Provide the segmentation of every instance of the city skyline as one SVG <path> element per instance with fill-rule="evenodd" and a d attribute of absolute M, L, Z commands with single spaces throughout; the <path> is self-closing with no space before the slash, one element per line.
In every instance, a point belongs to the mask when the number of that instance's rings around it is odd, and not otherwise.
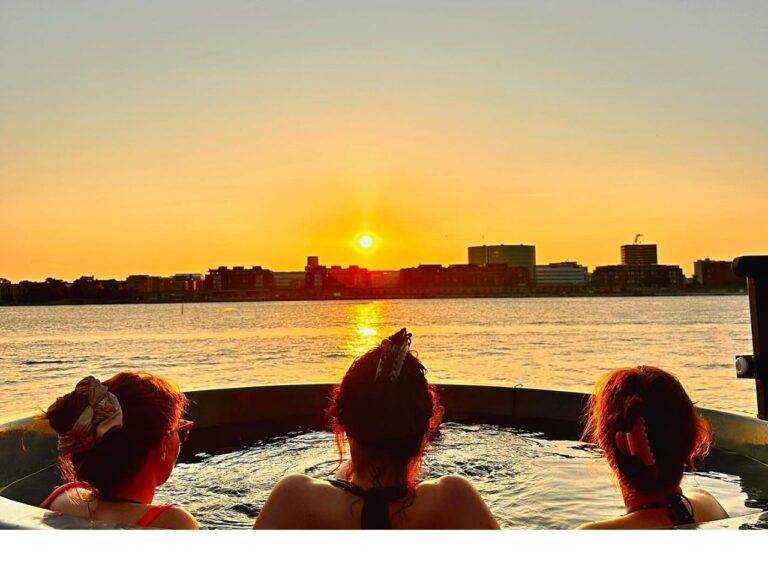
<path fill-rule="evenodd" d="M 16 283 L 25 281 L 32 282 L 43 282 L 49 279 L 59 280 L 70 283 L 80 279 L 92 278 L 100 280 L 123 280 L 133 277 L 149 277 L 168 278 L 197 275 L 203 277 L 219 269 L 237 268 L 246 269 L 254 268 L 281 274 L 303 273 L 310 267 L 319 265 L 323 268 L 359 269 L 374 272 L 397 272 L 410 268 L 437 266 L 446 267 L 473 265 L 483 267 L 483 263 L 473 263 L 471 254 L 467 255 L 466 251 L 476 248 L 523 247 L 537 249 L 534 245 L 512 244 L 505 243 L 497 245 L 480 245 L 465 247 L 465 259 L 460 262 L 445 262 L 429 261 L 414 263 L 396 268 L 375 268 L 356 262 L 336 262 L 326 261 L 316 254 L 305 256 L 303 266 L 289 269 L 274 268 L 258 262 L 244 262 L 224 264 L 210 264 L 199 270 L 190 270 L 177 268 L 169 272 L 155 273 L 144 271 L 133 271 L 123 276 L 101 276 L 95 273 L 79 273 L 71 277 L 56 276 L 49 274 L 41 278 L 24 278 L 16 279 L 0 274 L 0 279 Z M 579 258 L 545 262 L 534 256 L 530 264 L 538 268 L 563 264 L 573 264 L 591 271 L 599 267 L 624 266 L 623 256 L 615 261 L 593 267 L 585 264 Z M 677 266 L 682 270 L 686 278 L 694 278 L 696 274 L 696 266 L 703 262 L 729 262 L 738 257 L 720 259 L 701 256 L 690 264 L 691 274 L 686 273 L 686 266 L 679 262 L 657 262 L 661 266 Z M 622 253 L 625 246 L 645 246 L 657 248 L 656 244 L 621 245 Z M 524 264 L 507 262 L 501 259 L 510 266 L 527 266 Z"/>
<path fill-rule="evenodd" d="M 591 268 L 618 262 L 618 248 L 640 234 L 660 247 L 659 263 L 679 263 L 690 276 L 697 258 L 724 260 L 743 254 L 768 253 L 763 223 L 768 212 L 768 78 L 766 70 L 768 4 L 756 1 L 707 3 L 651 2 L 636 5 L 592 0 L 577 3 L 481 2 L 465 5 L 432 1 L 357 5 L 331 0 L 313 3 L 165 2 L 150 7 L 123 2 L 31 3 L 11 0 L 0 5 L 0 226 L 5 240 L 0 255 L 0 275 L 13 281 L 87 275 L 106 277 L 205 270 L 214 263 L 231 266 L 255 263 L 274 270 L 299 270 L 306 254 L 321 254 L 324 261 L 391 270 L 430 262 L 463 263 L 467 245 L 517 243 L 536 245 L 540 262 L 575 260 Z M 370 234 L 373 246 L 361 251 L 357 239 Z"/>
<path fill-rule="evenodd" d="M 40 282 L 23 281 L 15 284 L 0 278 L 0 304 L 73 304 L 300 300 L 458 298 L 539 296 L 655 295 L 659 293 L 669 295 L 745 292 L 745 280 L 736 275 L 731 261 L 697 260 L 695 264 L 696 276 L 686 279 L 679 265 L 656 264 L 656 245 L 633 244 L 622 247 L 622 264 L 595 267 L 592 272 L 575 262 L 536 264 L 533 246 L 488 246 L 468 247 L 468 264 L 424 264 L 395 271 L 370 270 L 354 265 L 347 267 L 322 263 L 318 256 L 308 256 L 304 271 L 276 271 L 257 266 L 218 266 L 205 273 L 177 273 L 172 276 L 131 275 L 123 280 L 83 276 L 71 282 L 53 278 Z"/>

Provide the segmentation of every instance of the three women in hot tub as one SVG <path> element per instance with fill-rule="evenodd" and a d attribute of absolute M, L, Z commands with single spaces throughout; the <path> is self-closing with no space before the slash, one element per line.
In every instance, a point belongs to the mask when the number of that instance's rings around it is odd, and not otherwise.
<path fill-rule="evenodd" d="M 460 476 L 447 476 L 434 480 L 417 482 L 424 450 L 439 426 L 443 411 L 435 389 L 426 379 L 426 369 L 410 350 L 411 335 L 403 328 L 354 361 L 332 395 L 328 415 L 333 427 L 341 461 L 348 445 L 350 458 L 334 480 L 321 480 L 298 474 L 285 477 L 274 488 L 255 522 L 254 528 L 269 529 L 389 529 L 498 529 L 494 516 L 470 482 Z"/>
<path fill-rule="evenodd" d="M 404 328 L 353 362 L 339 385 L 335 386 L 327 413 L 335 434 L 340 463 L 349 449 L 349 457 L 333 480 L 321 480 L 298 474 L 284 477 L 274 488 L 256 520 L 254 528 L 387 529 L 493 529 L 499 527 L 492 513 L 469 481 L 456 475 L 421 482 L 417 481 L 425 449 L 439 427 L 443 411 L 436 391 L 426 378 L 426 369 L 410 350 L 411 336 Z M 73 392 L 58 399 L 44 415 L 59 436 L 60 469 L 67 484 L 55 490 L 41 506 L 55 511 L 112 523 L 167 528 L 198 528 L 196 520 L 184 509 L 169 504 L 153 506 L 155 488 L 166 481 L 174 468 L 181 444 L 190 433 L 191 423 L 182 419 L 187 400 L 171 382 L 144 372 L 122 372 L 103 383 L 90 376 L 80 382 Z M 642 366 L 615 370 L 599 381 L 589 402 L 584 439 L 598 444 L 616 477 L 627 509 L 624 516 L 585 524 L 578 528 L 658 528 L 723 519 L 728 515 L 712 495 L 701 489 L 681 489 L 684 468 L 707 454 L 710 442 L 709 426 L 694 407 L 679 381 L 662 369 Z"/>
<path fill-rule="evenodd" d="M 54 511 L 99 521 L 159 528 L 198 529 L 198 522 L 185 510 L 172 504 L 152 505 L 155 489 L 168 479 L 175 465 L 181 446 L 190 433 L 192 423 L 182 419 L 187 402 L 185 396 L 169 381 L 145 372 L 121 372 L 103 383 L 91 376 L 81 380 L 73 391 L 57 399 L 43 415 L 58 435 L 59 468 L 65 483 L 51 493 L 40 506 Z"/>
<path fill-rule="evenodd" d="M 729 517 L 715 498 L 703 489 L 693 488 L 682 490 L 681 483 L 686 464 L 692 466 L 708 453 L 711 439 L 708 424 L 695 408 L 679 381 L 672 375 L 658 368 L 647 366 L 614 370 L 599 381 L 589 402 L 584 439 L 598 444 L 617 479 L 626 509 L 626 515 L 582 525 L 580 529 L 636 529 L 659 528 L 716 520 Z"/>

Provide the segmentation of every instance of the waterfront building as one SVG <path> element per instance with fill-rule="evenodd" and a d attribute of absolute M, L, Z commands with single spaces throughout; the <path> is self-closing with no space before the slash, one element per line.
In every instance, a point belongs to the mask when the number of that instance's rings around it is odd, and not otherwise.
<path fill-rule="evenodd" d="M 420 264 L 420 266 L 400 269 L 399 278 L 399 285 L 402 290 L 407 293 L 413 293 L 414 291 L 438 289 L 443 286 L 442 275 L 445 270 L 442 265 L 436 264 Z"/>
<path fill-rule="evenodd" d="M 316 256 L 309 256 L 307 259 L 307 264 L 305 267 L 305 289 L 312 291 L 317 291 L 322 290 L 324 279 L 327 273 L 327 267 L 319 265 L 319 258 Z"/>
<path fill-rule="evenodd" d="M 176 273 L 171 279 L 171 289 L 175 292 L 184 292 L 200 290 L 203 288 L 202 274 L 198 273 Z"/>
<path fill-rule="evenodd" d="M 170 292 L 174 290 L 172 278 L 167 277 L 144 275 L 131 275 L 126 278 L 125 284 L 127 291 L 137 294 L 146 294 L 153 293 Z"/>
<path fill-rule="evenodd" d="M 577 287 L 585 287 L 588 283 L 588 271 L 586 267 L 580 265 L 575 262 L 565 261 L 567 262 L 552 263 L 545 265 L 536 265 L 536 283 L 538 287 L 556 287 L 560 288 Z"/>
<path fill-rule="evenodd" d="M 332 265 L 327 271 L 324 287 L 333 288 L 345 288 L 362 289 L 371 287 L 371 279 L 369 271 L 356 265 L 352 265 L 346 268 L 336 265 Z"/>
<path fill-rule="evenodd" d="M 231 296 L 238 294 L 246 296 L 258 296 L 274 287 L 274 273 L 257 265 L 247 269 L 242 266 L 236 266 L 230 269 L 224 266 L 209 270 L 205 280 L 205 289 L 210 292 L 223 294 L 227 293 Z"/>
<path fill-rule="evenodd" d="M 530 278 L 528 268 L 521 266 L 510 266 L 506 264 L 490 264 L 482 266 L 474 264 L 459 264 L 446 267 L 439 265 L 420 265 L 414 268 L 405 268 L 400 270 L 399 285 L 402 292 L 409 295 L 472 295 L 505 294 L 527 290 L 530 285 Z"/>
<path fill-rule="evenodd" d="M 657 244 L 642 244 L 636 243 L 621 246 L 621 262 L 623 265 L 636 266 L 645 266 L 658 264 Z"/>
<path fill-rule="evenodd" d="M 400 270 L 390 271 L 385 271 L 370 271 L 371 281 L 371 287 L 375 289 L 384 288 L 396 288 L 399 284 Z"/>
<path fill-rule="evenodd" d="M 694 262 L 694 277 L 696 282 L 705 288 L 714 289 L 744 289 L 746 285 L 744 278 L 736 277 L 732 269 L 732 265 L 731 261 L 717 261 L 707 258 L 703 260 L 698 260 Z"/>
<path fill-rule="evenodd" d="M 343 290 L 356 292 L 371 290 L 371 272 L 354 264 L 346 268 L 337 265 L 327 266 L 320 265 L 318 257 L 310 256 L 307 260 L 307 264 L 305 268 L 305 285 L 307 289 L 315 292 L 324 291 L 338 291 Z"/>
<path fill-rule="evenodd" d="M 16 285 L 15 284 L 14 297 L 15 302 L 41 303 L 64 301 L 68 298 L 70 285 L 64 281 L 49 277 L 43 282 L 36 282 L 23 280 Z"/>
<path fill-rule="evenodd" d="M 8 280 L 4 278 L 0 278 L 0 302 L 8 302 L 12 301 L 13 292 L 12 283 Z"/>
<path fill-rule="evenodd" d="M 642 291 L 650 289 L 663 289 L 682 290 L 684 286 L 684 277 L 680 266 L 674 265 L 611 265 L 596 267 L 592 275 L 592 287 L 612 292 L 633 291 Z"/>
<path fill-rule="evenodd" d="M 106 301 L 119 299 L 125 296 L 126 288 L 126 281 L 119 281 L 115 279 L 97 279 L 93 276 L 82 276 L 70 285 L 68 289 L 68 298 L 74 300 L 91 300 Z"/>
<path fill-rule="evenodd" d="M 151 292 L 151 280 L 149 275 L 129 275 L 126 279 L 126 288 L 129 292 L 141 294 Z"/>
<path fill-rule="evenodd" d="M 306 271 L 289 271 L 287 272 L 274 272 L 274 286 L 276 290 L 285 291 L 303 291 L 306 285 Z"/>
<path fill-rule="evenodd" d="M 535 246 L 531 245 L 502 245 L 490 245 L 474 246 L 468 247 L 468 264 L 480 265 L 481 266 L 491 264 L 506 264 L 511 267 L 524 267 L 528 269 L 530 282 L 535 284 L 536 280 L 536 265 Z"/>

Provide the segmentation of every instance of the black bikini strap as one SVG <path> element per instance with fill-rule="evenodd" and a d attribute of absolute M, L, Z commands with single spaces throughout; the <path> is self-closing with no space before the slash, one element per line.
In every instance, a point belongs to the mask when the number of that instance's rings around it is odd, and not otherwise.
<path fill-rule="evenodd" d="M 674 526 L 694 523 L 694 508 L 690 500 L 683 493 L 675 493 L 668 497 L 663 501 L 633 508 L 627 512 L 631 513 L 643 510 L 663 508 L 667 508 Z"/>
<path fill-rule="evenodd" d="M 674 525 L 693 524 L 694 522 L 694 508 L 690 500 L 684 495 L 684 494 L 681 493 L 677 494 L 673 494 L 667 501 L 668 508 Z"/>
<path fill-rule="evenodd" d="M 336 479 L 328 479 L 328 482 L 335 487 L 340 488 L 361 498 L 365 498 L 366 494 L 366 491 L 354 484 L 346 480 Z"/>
<path fill-rule="evenodd" d="M 363 508 L 361 512 L 361 529 L 391 529 L 391 523 L 389 515 L 389 502 L 399 499 L 407 494 L 407 489 L 403 487 L 388 487 L 363 489 L 348 481 L 336 479 L 328 479 L 329 483 L 363 499 Z"/>

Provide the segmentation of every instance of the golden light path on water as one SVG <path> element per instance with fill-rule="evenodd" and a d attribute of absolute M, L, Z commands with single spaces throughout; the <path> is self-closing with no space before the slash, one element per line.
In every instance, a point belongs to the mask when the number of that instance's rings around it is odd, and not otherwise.
<path fill-rule="evenodd" d="M 382 301 L 373 301 L 348 308 L 350 316 L 350 324 L 354 327 L 349 335 L 350 337 L 345 348 L 346 353 L 353 357 L 359 356 L 371 348 L 379 344 L 380 340 L 388 335 L 380 335 L 378 328 L 382 321 Z"/>

